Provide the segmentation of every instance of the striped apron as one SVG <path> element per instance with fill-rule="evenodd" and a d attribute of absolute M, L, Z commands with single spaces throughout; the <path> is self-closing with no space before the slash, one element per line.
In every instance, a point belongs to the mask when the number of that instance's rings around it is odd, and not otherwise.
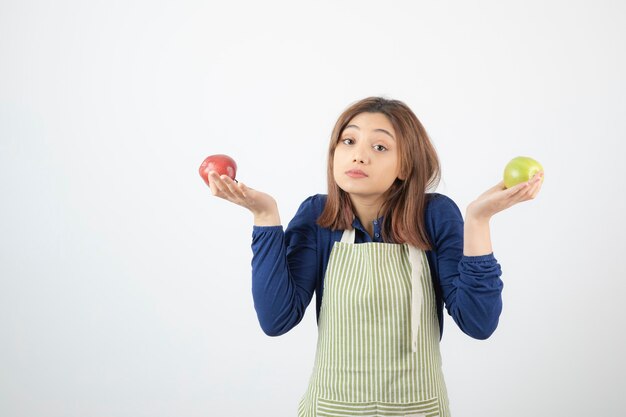
<path fill-rule="evenodd" d="M 442 371 L 439 344 L 439 331 L 435 295 L 425 252 L 405 244 L 369 243 L 354 244 L 354 229 L 343 232 L 342 242 L 336 242 L 331 252 L 324 283 L 324 291 L 318 324 L 318 340 L 315 362 L 308 388 L 299 405 L 298 417 L 350 416 L 449 417 L 448 400 Z"/>

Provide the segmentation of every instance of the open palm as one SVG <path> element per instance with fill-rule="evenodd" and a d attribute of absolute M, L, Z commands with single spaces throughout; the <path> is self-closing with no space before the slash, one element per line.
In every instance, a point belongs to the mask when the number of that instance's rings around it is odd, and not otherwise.
<path fill-rule="evenodd" d="M 492 187 L 481 195 L 468 206 L 468 214 L 474 215 L 478 218 L 489 218 L 495 214 L 519 203 L 534 199 L 540 191 L 543 181 L 543 172 L 540 172 L 528 181 L 507 189 L 504 185 L 503 181 Z"/>
<path fill-rule="evenodd" d="M 276 201 L 273 197 L 266 193 L 247 187 L 244 183 L 235 181 L 226 175 L 221 176 L 214 171 L 210 171 L 208 175 L 210 188 L 213 195 L 243 207 L 251 211 L 255 216 L 255 218 L 261 218 L 266 219 L 271 223 L 280 223 Z"/>

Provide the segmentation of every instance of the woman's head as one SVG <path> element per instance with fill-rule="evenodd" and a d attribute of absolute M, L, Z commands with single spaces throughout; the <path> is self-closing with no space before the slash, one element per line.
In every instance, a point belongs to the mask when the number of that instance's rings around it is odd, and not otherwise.
<path fill-rule="evenodd" d="M 329 168 L 332 172 L 335 185 L 344 192 L 349 194 L 353 203 L 360 202 L 375 206 L 385 199 L 387 192 L 400 175 L 400 167 L 399 148 L 395 130 L 388 118 L 382 113 L 363 112 L 356 115 L 349 122 L 333 145 L 334 149 L 331 153 L 333 157 L 329 162 Z"/>
<path fill-rule="evenodd" d="M 408 106 L 401 101 L 375 97 L 370 97 L 352 104 L 339 117 L 332 132 L 328 155 L 328 199 L 326 207 L 319 220 L 320 225 L 334 229 L 343 229 L 350 228 L 354 214 L 348 193 L 340 187 L 335 176 L 335 155 L 338 146 L 344 145 L 344 137 L 354 131 L 354 120 L 365 114 L 372 114 L 378 117 L 379 125 L 387 121 L 391 128 L 379 130 L 392 130 L 393 143 L 397 151 L 397 178 L 391 182 L 385 196 L 380 215 L 386 217 L 384 222 L 388 227 L 387 231 L 383 226 L 383 233 L 388 240 L 411 243 L 421 247 L 428 246 L 425 230 L 417 231 L 421 238 L 415 236 L 413 229 L 423 229 L 423 214 L 427 190 L 437 186 L 440 176 L 439 161 L 434 148 L 422 124 Z M 381 131 L 381 137 L 389 136 Z"/>

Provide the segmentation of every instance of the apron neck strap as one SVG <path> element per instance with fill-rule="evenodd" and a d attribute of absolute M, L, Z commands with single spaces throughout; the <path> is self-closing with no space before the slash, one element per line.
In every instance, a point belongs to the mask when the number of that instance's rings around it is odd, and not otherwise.
<path fill-rule="evenodd" d="M 423 258 L 422 254 L 415 247 L 408 245 L 409 256 L 409 260 L 411 267 L 411 337 L 412 351 L 417 352 L 418 337 L 418 333 L 421 320 L 421 310 L 423 302 L 423 292 L 421 286 L 423 275 L 423 268 L 425 267 L 422 262 Z"/>
<path fill-rule="evenodd" d="M 353 228 L 348 230 L 344 230 L 341 240 L 342 243 L 349 243 L 353 244 L 355 241 L 355 229 Z"/>

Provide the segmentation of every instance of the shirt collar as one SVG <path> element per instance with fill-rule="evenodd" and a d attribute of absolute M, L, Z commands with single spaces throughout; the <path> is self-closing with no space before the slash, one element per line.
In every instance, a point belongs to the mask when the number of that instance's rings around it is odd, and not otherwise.
<path fill-rule="evenodd" d="M 370 236 L 365 229 L 365 228 L 359 219 L 355 216 L 352 223 L 352 227 L 356 230 L 360 232 L 362 242 L 383 242 L 382 238 L 381 227 L 383 221 L 383 217 L 380 217 L 374 221 L 373 236 Z"/>

